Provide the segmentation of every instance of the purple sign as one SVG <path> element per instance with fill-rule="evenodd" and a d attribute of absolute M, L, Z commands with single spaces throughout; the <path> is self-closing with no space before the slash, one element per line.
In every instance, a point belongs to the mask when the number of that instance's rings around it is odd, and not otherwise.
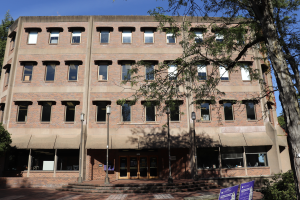
<path fill-rule="evenodd" d="M 219 200 L 236 200 L 237 193 L 239 185 L 237 185 L 232 187 L 221 189 L 219 196 Z"/>
<path fill-rule="evenodd" d="M 252 182 L 242 183 L 240 189 L 239 200 L 252 200 L 253 198 L 253 197 L 254 181 L 250 181 Z"/>

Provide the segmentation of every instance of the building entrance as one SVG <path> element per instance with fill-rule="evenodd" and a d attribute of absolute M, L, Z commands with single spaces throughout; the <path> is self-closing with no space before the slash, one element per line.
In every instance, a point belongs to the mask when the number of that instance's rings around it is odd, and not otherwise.
<path fill-rule="evenodd" d="M 158 167 L 157 160 L 157 156 L 120 156 L 120 162 L 119 170 L 120 168 L 119 178 L 122 179 L 147 179 L 158 178 L 158 170 L 157 165 Z"/>

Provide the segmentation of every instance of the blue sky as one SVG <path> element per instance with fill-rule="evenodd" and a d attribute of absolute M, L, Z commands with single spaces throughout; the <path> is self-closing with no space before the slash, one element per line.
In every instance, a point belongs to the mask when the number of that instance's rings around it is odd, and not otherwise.
<path fill-rule="evenodd" d="M 10 13 L 14 20 L 21 16 L 47 16 L 70 15 L 148 15 L 148 11 L 156 7 L 163 7 L 165 8 L 169 5 L 167 0 L 103 0 L 54 0 L 50 1 L 40 0 L 30 0 L 26 1 L 22 0 L 14 0 L 12 1 L 5 1 L 1 3 L 0 12 L 0 19 L 3 18 L 7 10 L 10 10 Z M 277 116 L 281 113 L 282 109 L 279 101 L 278 92 L 276 92 L 275 96 L 277 104 Z M 275 80 L 273 77 L 273 83 Z"/>

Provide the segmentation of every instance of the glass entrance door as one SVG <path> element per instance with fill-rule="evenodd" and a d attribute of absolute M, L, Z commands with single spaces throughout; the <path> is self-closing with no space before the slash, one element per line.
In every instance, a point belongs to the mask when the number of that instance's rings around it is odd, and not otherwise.
<path fill-rule="evenodd" d="M 139 178 L 143 179 L 148 178 L 148 161 L 147 163 L 148 158 L 146 157 L 139 157 Z"/>
<path fill-rule="evenodd" d="M 120 157 L 120 178 L 128 178 L 127 167 L 127 157 Z"/>
<path fill-rule="evenodd" d="M 158 177 L 157 166 L 157 157 L 150 156 L 149 159 L 150 157 L 150 178 L 156 178 Z"/>
<path fill-rule="evenodd" d="M 130 157 L 130 178 L 138 178 L 138 158 L 136 157 Z"/>

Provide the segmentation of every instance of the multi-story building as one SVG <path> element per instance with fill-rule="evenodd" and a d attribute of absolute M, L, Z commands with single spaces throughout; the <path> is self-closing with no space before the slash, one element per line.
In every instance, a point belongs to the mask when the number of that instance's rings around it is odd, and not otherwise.
<path fill-rule="evenodd" d="M 153 62 L 153 68 L 159 63 L 176 59 L 182 54 L 182 48 L 179 43 L 180 37 L 174 39 L 172 35 L 157 30 L 158 22 L 151 16 L 50 16 L 46 17 L 21 17 L 10 27 L 1 78 L 1 120 L 5 128 L 11 133 L 13 149 L 0 167 L 3 176 L 44 177 L 78 177 L 80 136 L 82 127 L 83 133 L 82 174 L 85 180 L 104 179 L 106 166 L 107 123 L 106 106 L 111 105 L 109 148 L 109 175 L 111 179 L 135 179 L 166 178 L 168 174 L 167 132 L 163 126 L 167 121 L 167 115 L 154 107 L 145 107 L 142 99 L 133 105 L 116 103 L 119 99 L 131 96 L 134 92 L 129 83 L 122 86 L 122 81 L 133 63 L 142 60 Z M 227 177 L 269 175 L 290 169 L 290 164 L 285 135 L 278 124 L 274 105 L 265 98 L 256 102 L 243 101 L 261 93 L 261 87 L 258 81 L 250 81 L 247 72 L 242 70 L 229 74 L 220 67 L 223 77 L 218 87 L 222 91 L 226 92 L 226 96 L 215 104 L 203 103 L 200 110 L 188 105 L 187 99 L 180 99 L 175 113 L 171 111 L 170 124 L 172 167 L 172 177 L 177 178 L 191 178 L 191 137 L 189 133 L 193 123 L 190 117 L 190 111 L 194 110 L 198 119 L 195 123 L 197 154 L 197 172 L 200 177 Z M 252 58 L 258 56 L 256 49 L 251 49 L 243 60 L 259 71 L 267 83 L 271 84 L 271 76 L 266 65 Z M 209 64 L 199 70 L 199 79 L 204 79 L 213 66 Z M 193 27 L 199 25 L 198 18 L 190 18 Z M 197 31 L 196 36 L 201 38 L 201 31 Z M 81 112 L 84 120 L 81 125 Z M 219 34 L 216 39 L 223 40 Z M 207 23 L 201 21 L 202 26 Z M 145 79 L 155 78 L 150 76 Z M 146 73 L 146 69 L 140 73 Z"/>

